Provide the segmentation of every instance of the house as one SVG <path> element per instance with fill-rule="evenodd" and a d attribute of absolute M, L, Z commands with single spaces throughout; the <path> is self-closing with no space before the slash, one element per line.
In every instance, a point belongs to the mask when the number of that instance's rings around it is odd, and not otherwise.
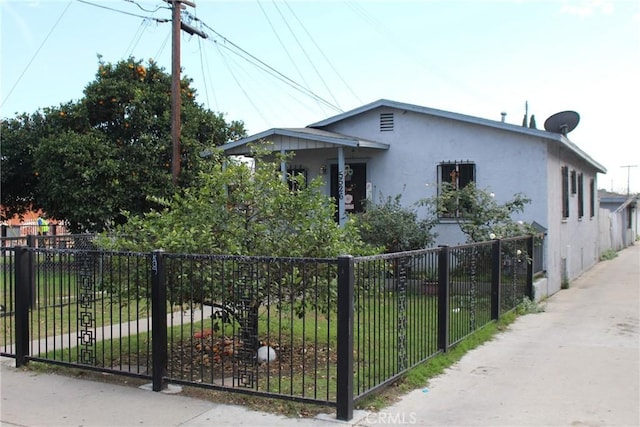
<path fill-rule="evenodd" d="M 601 211 L 600 218 L 600 237 L 601 251 L 603 252 L 610 249 L 619 250 L 634 244 L 639 235 L 638 222 L 640 216 L 637 207 L 640 196 L 636 195 L 624 195 L 603 190 L 598 190 Z"/>
<path fill-rule="evenodd" d="M 562 282 L 572 280 L 599 260 L 598 225 L 597 174 L 606 172 L 605 168 L 584 152 L 565 135 L 416 105 L 382 99 L 302 128 L 274 128 L 222 146 L 227 155 L 249 155 L 249 143 L 268 141 L 273 152 L 296 153 L 291 163 L 281 165 L 282 172 L 303 173 L 309 180 L 324 174 L 326 192 L 337 200 L 339 222 L 344 222 L 347 213 L 362 211 L 362 200 L 402 194 L 402 201 L 408 205 L 436 194 L 441 183 L 447 181 L 461 187 L 473 180 L 479 188 L 491 191 L 499 203 L 507 202 L 517 193 L 522 193 L 532 201 L 516 220 L 535 222 L 546 231 L 543 266 L 547 278 L 537 285 L 537 296 L 549 295 L 560 289 Z M 465 239 L 453 218 L 443 218 L 437 230 L 439 244 L 462 244 Z"/>

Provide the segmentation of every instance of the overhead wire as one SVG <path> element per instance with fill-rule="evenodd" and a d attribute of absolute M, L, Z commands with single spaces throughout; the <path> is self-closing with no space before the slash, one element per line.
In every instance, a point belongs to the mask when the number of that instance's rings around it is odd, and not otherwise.
<path fill-rule="evenodd" d="M 283 2 L 289 9 L 291 13 L 295 18 L 303 29 L 311 41 L 334 72 L 347 89 L 354 97 L 359 103 L 363 103 L 359 97 L 354 91 L 349 83 L 347 83 L 340 73 L 309 32 L 305 26 L 286 0 L 283 0 Z"/>
<path fill-rule="evenodd" d="M 405 43 L 400 42 L 396 43 L 400 38 L 397 33 L 391 29 L 379 20 L 361 4 L 351 0 L 344 0 L 344 2 L 355 14 L 372 28 L 375 32 L 384 37 L 385 42 L 389 43 L 393 43 L 394 48 L 401 54 L 415 62 L 416 58 L 422 59 L 426 62 L 425 67 L 427 72 L 450 86 L 454 90 L 458 91 L 466 96 L 470 96 L 485 101 L 492 96 L 488 92 L 483 94 L 476 89 L 468 85 L 465 81 L 455 78 L 451 72 L 448 72 L 439 67 L 438 64 L 433 62 L 432 58 L 422 55 L 418 52 L 408 50 Z"/>
<path fill-rule="evenodd" d="M 45 44 L 64 16 L 68 10 L 73 1 L 74 0 L 70 0 L 69 2 L 56 21 L 32 57 L 16 81 L 7 94 L 5 98 L 0 105 L 1 108 L 4 105 L 11 95 L 21 80 L 24 76 L 31 65 Z"/>
<path fill-rule="evenodd" d="M 170 19 L 158 18 L 150 17 L 132 13 L 102 5 L 101 5 L 84 0 L 75 0 L 81 3 L 100 8 L 123 14 L 140 18 L 144 18 L 154 20 L 157 22 L 163 23 L 170 22 Z"/>
<path fill-rule="evenodd" d="M 146 19 L 143 19 L 140 24 L 137 30 L 127 48 L 125 52 L 125 58 L 130 57 L 133 52 L 133 51 L 141 39 L 144 32 L 145 28 L 147 22 Z"/>
<path fill-rule="evenodd" d="M 155 55 L 154 58 L 157 62 L 158 57 L 159 58 L 166 47 L 171 36 L 171 31 L 169 31 L 163 41 Z"/>
<path fill-rule="evenodd" d="M 164 8 L 165 9 L 171 9 L 170 7 L 166 6 L 157 6 L 156 9 L 152 10 L 149 10 L 144 8 L 137 2 L 133 0 L 124 0 L 125 2 L 132 3 L 136 5 L 142 10 L 149 13 L 154 13 L 159 10 Z"/>
<path fill-rule="evenodd" d="M 339 107 L 339 103 L 320 72 L 318 70 L 316 66 L 304 47 L 282 13 L 276 2 L 272 3 L 282 18 L 283 21 L 302 52 L 320 80 L 331 97 L 337 106 Z"/>
<path fill-rule="evenodd" d="M 202 75 L 202 79 L 205 93 L 204 93 L 206 101 L 207 108 L 211 109 L 210 107 L 211 105 L 209 99 L 209 88 L 207 83 L 209 75 L 205 70 L 205 64 L 208 71 L 208 62 L 206 56 L 206 52 L 203 48 L 203 44 L 201 39 L 199 36 L 197 39 L 198 45 L 198 49 L 200 62 L 200 66 Z M 218 110 L 217 97 L 216 99 L 215 90 L 213 94 L 215 105 L 215 109 Z M 197 16 L 194 11 L 194 16 L 198 17 Z M 214 89 L 215 87 L 213 84 L 212 86 Z"/>
<path fill-rule="evenodd" d="M 300 77 L 305 85 L 306 88 L 309 88 L 309 85 L 305 78 L 303 74 L 298 67 L 296 62 L 285 45 L 283 41 L 279 35 L 276 29 L 265 10 L 262 4 L 259 0 L 256 0 L 264 16 L 271 28 L 278 41 Z"/>
<path fill-rule="evenodd" d="M 251 105 L 257 113 L 263 120 L 263 121 L 268 122 L 267 118 L 266 118 L 262 112 L 253 101 L 253 100 L 249 95 L 244 88 L 240 83 L 235 74 L 229 65 L 224 53 L 219 49 L 224 46 L 221 46 L 218 42 L 214 42 L 216 47 L 218 50 L 221 58 L 226 67 L 239 88 L 245 96 Z"/>
<path fill-rule="evenodd" d="M 234 43 L 199 19 L 194 17 L 194 20 L 198 21 L 201 25 L 207 29 L 223 42 L 219 46 L 238 56 L 247 62 L 269 74 L 273 77 L 294 89 L 314 99 L 319 101 L 326 106 L 338 112 L 344 111 L 338 106 L 325 99 L 311 90 L 306 88 L 297 82 Z M 216 44 L 218 41 L 210 37 L 206 39 Z"/>

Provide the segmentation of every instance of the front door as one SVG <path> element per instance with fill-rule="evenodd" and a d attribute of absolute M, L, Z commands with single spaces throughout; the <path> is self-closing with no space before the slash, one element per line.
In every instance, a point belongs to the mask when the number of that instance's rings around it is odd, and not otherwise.
<path fill-rule="evenodd" d="M 346 213 L 358 213 L 363 211 L 365 206 L 366 192 L 366 163 L 347 163 L 345 166 L 345 209 Z M 337 205 L 338 195 L 338 177 L 337 164 L 331 165 L 331 195 Z M 336 217 L 337 220 L 337 212 Z"/>

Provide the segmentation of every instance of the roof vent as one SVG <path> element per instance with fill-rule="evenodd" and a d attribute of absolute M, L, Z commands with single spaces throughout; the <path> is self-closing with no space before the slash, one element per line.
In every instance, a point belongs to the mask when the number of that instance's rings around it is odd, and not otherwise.
<path fill-rule="evenodd" d="M 394 129 L 394 113 L 381 113 L 380 116 L 380 131 L 393 131 Z"/>

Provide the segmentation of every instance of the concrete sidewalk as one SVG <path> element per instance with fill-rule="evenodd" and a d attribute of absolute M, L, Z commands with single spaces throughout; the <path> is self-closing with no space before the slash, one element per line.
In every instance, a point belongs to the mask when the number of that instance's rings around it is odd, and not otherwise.
<path fill-rule="evenodd" d="M 432 380 L 426 389 L 414 391 L 376 417 L 368 416 L 360 425 L 390 424 L 397 420 L 422 426 L 640 426 L 640 342 L 639 338 L 640 288 L 640 245 L 635 245 L 620 252 L 615 259 L 599 263 L 570 285 L 570 289 L 560 291 L 546 301 L 544 312 L 520 317 L 507 332 L 465 355 L 463 359 L 441 376 Z"/>
<path fill-rule="evenodd" d="M 623 251 L 613 260 L 600 263 L 571 284 L 571 289 L 561 291 L 548 300 L 544 312 L 520 317 L 505 334 L 470 352 L 458 363 L 423 389 L 408 394 L 394 405 L 378 413 L 358 411 L 350 423 L 339 422 L 329 415 L 311 419 L 293 419 L 174 394 L 156 393 L 129 386 L 78 379 L 60 375 L 39 373 L 15 368 L 13 359 L 2 359 L 0 366 L 1 399 L 0 414 L 1 426 L 225 426 L 239 425 L 264 426 L 416 425 L 467 426 L 640 426 L 640 344 L 639 340 L 640 286 L 640 244 Z"/>

